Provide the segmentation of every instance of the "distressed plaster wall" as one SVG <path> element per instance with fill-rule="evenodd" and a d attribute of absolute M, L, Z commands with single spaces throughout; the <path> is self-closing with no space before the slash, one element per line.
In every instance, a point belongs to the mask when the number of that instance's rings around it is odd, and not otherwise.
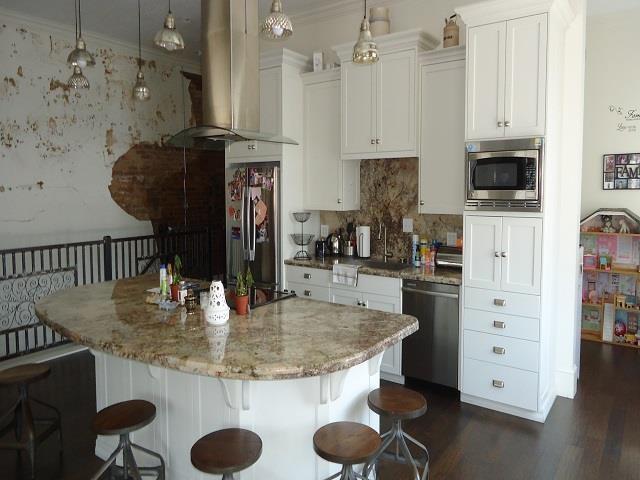
<path fill-rule="evenodd" d="M 361 196 L 361 210 L 356 212 L 321 212 L 320 219 L 322 224 L 328 225 L 331 231 L 341 227 L 345 229 L 347 222 L 353 222 L 357 225 L 369 225 L 372 229 L 371 251 L 374 257 L 381 257 L 383 253 L 383 241 L 377 241 L 380 221 L 387 227 L 388 237 L 388 249 L 396 259 L 409 257 L 411 253 L 411 239 L 408 233 L 403 233 L 402 220 L 405 217 L 414 219 L 414 232 L 424 238 L 445 243 L 447 232 L 456 232 L 459 238 L 462 238 L 463 220 L 461 215 L 421 215 L 417 213 L 418 198 L 419 160 L 415 158 L 403 159 L 362 160 L 360 172 Z"/>
<path fill-rule="evenodd" d="M 0 23 L 0 249 L 12 247 L 99 237 L 104 234 L 119 235 L 149 233 L 152 227 L 147 219 L 139 220 L 126 212 L 112 200 L 108 187 L 114 162 L 138 143 L 157 145 L 183 127 L 183 95 L 186 103 L 187 121 L 192 118 L 189 94 L 182 95 L 189 82 L 183 80 L 179 56 L 173 57 L 153 52 L 142 52 L 146 59 L 145 74 L 152 93 L 151 101 L 135 104 L 131 96 L 136 70 L 136 50 L 131 46 L 87 34 L 86 39 L 97 63 L 96 67 L 84 69 L 92 87 L 89 91 L 74 92 L 65 87 L 70 71 L 65 59 L 73 46 L 74 31 L 26 18 L 2 15 Z M 198 66 L 187 64 L 183 68 L 194 71 Z"/>

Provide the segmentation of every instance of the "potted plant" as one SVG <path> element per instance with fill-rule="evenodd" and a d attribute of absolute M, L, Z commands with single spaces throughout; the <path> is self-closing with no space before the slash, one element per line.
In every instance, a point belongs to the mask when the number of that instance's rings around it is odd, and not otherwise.
<path fill-rule="evenodd" d="M 254 284 L 254 280 L 250 269 L 247 267 L 246 273 L 238 272 L 235 291 L 236 296 L 235 301 L 235 308 L 238 315 L 245 315 L 248 313 L 249 291 Z"/>
<path fill-rule="evenodd" d="M 179 300 L 179 284 L 182 279 L 181 274 L 182 264 L 180 256 L 176 254 L 174 258 L 173 271 L 172 277 L 170 279 L 171 284 L 170 287 L 171 298 L 174 302 Z"/>

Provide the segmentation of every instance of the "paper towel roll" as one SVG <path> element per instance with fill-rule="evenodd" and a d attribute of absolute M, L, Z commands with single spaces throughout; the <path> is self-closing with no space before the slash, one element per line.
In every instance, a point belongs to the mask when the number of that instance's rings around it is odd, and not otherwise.
<path fill-rule="evenodd" d="M 371 230 L 370 226 L 358 226 L 356 229 L 357 249 L 358 257 L 363 258 L 369 258 L 371 255 L 370 247 L 371 237 Z"/>

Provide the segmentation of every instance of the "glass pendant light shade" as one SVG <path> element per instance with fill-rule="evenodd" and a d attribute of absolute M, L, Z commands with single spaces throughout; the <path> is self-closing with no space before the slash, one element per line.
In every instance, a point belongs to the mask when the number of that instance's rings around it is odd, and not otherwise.
<path fill-rule="evenodd" d="M 89 89 L 90 85 L 88 79 L 83 75 L 81 67 L 75 64 L 73 73 L 69 79 L 67 84 L 70 88 L 75 89 Z"/>
<path fill-rule="evenodd" d="M 374 41 L 370 29 L 370 24 L 366 16 L 366 0 L 365 1 L 365 14 L 361 24 L 359 36 L 358 40 L 354 46 L 353 55 L 353 62 L 359 64 L 373 64 L 379 60 L 377 45 Z"/>
<path fill-rule="evenodd" d="M 78 66 L 82 68 L 89 66 L 95 66 L 95 61 L 93 57 L 86 49 L 86 44 L 82 37 L 78 37 L 76 41 L 76 46 L 74 50 L 69 54 L 67 59 L 67 63 L 72 66 Z"/>
<path fill-rule="evenodd" d="M 182 35 L 176 30 L 175 19 L 171 11 L 170 1 L 169 4 L 169 10 L 165 18 L 164 25 L 162 29 L 158 31 L 154 38 L 154 42 L 157 46 L 165 49 L 169 51 L 172 51 L 184 49 L 185 45 Z"/>
<path fill-rule="evenodd" d="M 142 101 L 146 101 L 150 99 L 150 90 L 146 83 L 142 70 L 139 70 L 136 76 L 136 82 L 134 86 L 133 94 L 135 100 Z"/>
<path fill-rule="evenodd" d="M 282 4 L 280 0 L 273 0 L 270 13 L 262 23 L 261 30 L 264 37 L 271 40 L 281 40 L 291 36 L 293 33 L 293 27 L 290 19 L 282 10 Z"/>

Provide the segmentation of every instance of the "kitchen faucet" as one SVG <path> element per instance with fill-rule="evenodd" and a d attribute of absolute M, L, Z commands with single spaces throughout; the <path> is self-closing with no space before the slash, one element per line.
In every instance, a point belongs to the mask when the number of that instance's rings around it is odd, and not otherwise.
<path fill-rule="evenodd" d="M 382 236 L 383 232 L 383 227 L 384 229 L 384 237 L 383 254 L 383 258 L 385 263 L 387 262 L 389 258 L 393 257 L 393 256 L 389 251 L 388 253 L 387 244 L 387 227 L 381 222 L 380 221 L 379 228 L 378 240 L 380 240 Z"/>

